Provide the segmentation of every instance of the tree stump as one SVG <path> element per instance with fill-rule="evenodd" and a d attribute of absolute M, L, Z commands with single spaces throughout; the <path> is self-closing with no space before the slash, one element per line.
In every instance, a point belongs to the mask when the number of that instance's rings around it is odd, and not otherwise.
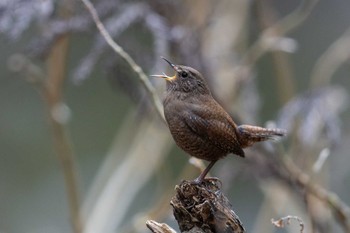
<path fill-rule="evenodd" d="M 182 233 L 228 233 L 242 233 L 246 231 L 238 217 L 232 209 L 232 206 L 226 197 L 222 193 L 220 188 L 221 182 L 215 178 L 204 180 L 201 184 L 197 184 L 192 181 L 183 181 L 175 187 L 176 194 L 170 202 L 173 208 L 173 212 Z M 166 231 L 152 228 L 152 223 L 154 227 L 156 222 L 147 221 L 147 226 L 154 232 L 160 233 L 167 232 L 176 232 L 169 227 L 172 230 Z"/>

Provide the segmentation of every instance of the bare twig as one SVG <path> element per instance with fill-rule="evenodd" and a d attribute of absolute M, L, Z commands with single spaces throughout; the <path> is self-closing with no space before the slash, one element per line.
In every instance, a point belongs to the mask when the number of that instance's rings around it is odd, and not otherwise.
<path fill-rule="evenodd" d="M 112 38 L 100 20 L 96 10 L 93 5 L 89 0 L 81 0 L 89 11 L 92 17 L 95 22 L 97 27 L 102 35 L 106 41 L 116 53 L 120 55 L 130 66 L 134 72 L 138 75 L 139 79 L 149 94 L 152 100 L 153 104 L 161 118 L 164 119 L 161 101 L 160 100 L 153 86 L 140 66 L 131 58 L 129 54 L 125 52 L 123 48 L 116 43 Z"/>
<path fill-rule="evenodd" d="M 277 51 L 275 50 L 271 51 L 271 58 L 274 64 L 276 75 L 274 75 L 276 79 L 277 89 L 280 98 L 281 104 L 283 104 L 290 100 L 295 93 L 295 86 L 293 74 L 293 71 L 289 57 L 289 53 L 284 52 L 294 52 L 296 48 L 296 43 L 293 39 L 287 38 L 281 38 L 276 47 Z M 260 17 L 258 17 L 260 23 L 260 27 L 264 30 L 271 27 L 277 20 L 277 14 L 271 3 L 262 0 L 256 2 L 257 6 L 257 12 Z"/>
<path fill-rule="evenodd" d="M 316 4 L 317 4 L 318 0 L 305 0 L 297 9 L 275 24 L 269 27 L 262 32 L 259 38 L 250 48 L 243 58 L 240 65 L 245 66 L 249 66 L 257 61 L 260 57 L 271 49 L 281 37 L 289 33 L 303 23 L 307 18 Z"/>
<path fill-rule="evenodd" d="M 54 141 L 54 145 L 57 152 L 58 158 L 61 164 L 63 171 L 68 199 L 70 214 L 74 233 L 81 233 L 83 228 L 82 225 L 80 213 L 80 203 L 77 173 L 77 170 L 75 164 L 75 158 L 70 139 L 65 127 L 68 120 L 69 110 L 63 103 L 63 84 L 66 78 L 66 65 L 69 42 L 69 34 L 66 33 L 56 40 L 56 41 L 51 48 L 49 55 L 47 58 L 47 79 L 43 80 L 42 93 L 47 105 L 48 115 L 51 126 Z M 66 19 L 70 17 L 73 8 L 72 1 L 66 0 L 61 3 L 58 13 L 61 17 Z"/>
<path fill-rule="evenodd" d="M 62 95 L 63 84 L 65 79 L 67 54 L 68 53 L 69 37 L 67 33 L 58 38 L 52 46 L 47 61 L 47 72 L 45 72 L 24 56 L 20 55 L 13 55 L 9 61 L 10 68 L 14 71 L 19 72 L 23 72 L 26 76 L 28 81 L 35 85 L 45 101 L 48 119 L 51 127 L 54 144 L 58 160 L 61 164 L 66 188 L 69 209 L 72 226 L 75 233 L 81 233 L 83 227 L 81 222 L 79 192 L 77 174 L 75 163 L 74 155 L 70 140 L 67 132 L 65 126 L 69 117 L 69 109 L 63 104 Z M 60 14 L 64 17 L 69 16 L 70 2 L 63 2 Z"/>
<path fill-rule="evenodd" d="M 350 232 L 350 207 L 339 198 L 337 194 L 327 190 L 320 186 L 312 182 L 309 176 L 303 172 L 290 160 L 286 158 L 284 164 L 290 175 L 295 179 L 297 183 L 301 186 L 308 192 L 330 207 L 334 212 L 336 218 L 345 231 L 343 232 Z"/>
<path fill-rule="evenodd" d="M 350 27 L 344 33 L 344 34 L 331 44 L 331 45 L 318 59 L 315 65 L 311 75 L 310 82 L 310 86 L 315 88 L 316 87 L 322 87 L 328 85 L 332 77 L 342 64 L 346 63 L 350 58 Z"/>
<path fill-rule="evenodd" d="M 128 115 L 123 123 L 123 127 L 118 134 L 105 161 L 91 190 L 86 203 L 84 223 L 84 233 L 109 232 L 121 232 L 120 228 L 125 222 L 123 221 L 130 207 L 137 196 L 141 189 L 160 165 L 171 147 L 170 135 L 165 132 L 161 127 L 157 127 L 159 123 L 159 119 L 153 119 L 153 121 L 143 120 L 138 124 L 137 130 L 133 130 L 136 120 Z M 149 154 L 147 163 L 144 162 L 145 147 Z M 122 154 L 123 158 L 116 158 Z M 143 228 L 145 227 L 143 222 Z"/>
<path fill-rule="evenodd" d="M 43 85 L 42 93 L 47 105 L 49 119 L 53 133 L 53 137 L 59 161 L 61 162 L 68 197 L 70 213 L 72 220 L 73 228 L 75 233 L 79 233 L 82 232 L 82 227 L 80 213 L 80 205 L 78 189 L 77 174 L 74 159 L 74 155 L 70 140 L 64 125 L 65 125 L 66 121 L 58 116 L 62 114 L 62 109 L 59 108 L 62 106 L 62 88 L 65 77 L 66 64 L 65 64 L 68 47 L 68 36 L 65 35 L 53 45 L 51 52 L 48 59 L 48 77 L 45 81 L 45 85 Z"/>
<path fill-rule="evenodd" d="M 61 164 L 65 183 L 72 225 L 75 233 L 79 233 L 82 231 L 82 227 L 80 213 L 80 203 L 79 199 L 77 171 L 75 165 L 74 155 L 70 139 L 65 127 L 69 117 L 69 113 L 67 108 L 62 102 L 62 87 L 65 76 L 66 63 L 65 64 L 68 47 L 68 39 L 67 35 L 56 41 L 51 50 L 47 63 L 47 74 L 38 66 L 34 64 L 24 56 L 19 54 L 13 55 L 9 60 L 10 69 L 15 72 L 19 72 L 24 74 L 27 81 L 33 84 L 41 94 L 46 105 L 48 119 L 51 127 L 55 150 L 56 150 L 58 160 Z"/>
<path fill-rule="evenodd" d="M 132 3 L 127 5 L 123 11 L 117 13 L 116 15 L 105 21 L 105 27 L 108 29 L 110 37 L 114 38 L 118 36 L 131 26 L 130 25 L 136 22 L 145 17 L 146 11 L 145 9 L 147 9 L 144 4 L 136 3 Z M 101 56 L 106 50 L 110 48 L 109 44 L 105 42 L 105 38 L 101 37 L 101 33 L 99 33 L 95 36 L 96 38 L 94 44 L 87 55 L 81 60 L 80 65 L 76 68 L 75 73 L 73 77 L 74 82 L 78 83 L 84 80 L 94 69 Z M 93 24 L 95 24 L 90 15 L 88 15 Z M 96 12 L 97 10 L 97 4 L 96 6 Z"/>
<path fill-rule="evenodd" d="M 300 226 L 300 233 L 303 233 L 304 228 L 304 224 L 302 220 L 302 219 L 297 216 L 293 216 L 289 215 L 285 217 L 283 217 L 277 220 L 271 219 L 271 223 L 275 226 L 279 228 L 283 228 L 286 226 L 284 225 L 289 225 L 291 220 L 293 219 L 298 221 Z"/>
<path fill-rule="evenodd" d="M 159 223 L 153 220 L 149 220 L 147 221 L 146 222 L 146 226 L 154 233 L 175 233 L 177 232 L 166 224 L 164 223 Z"/>

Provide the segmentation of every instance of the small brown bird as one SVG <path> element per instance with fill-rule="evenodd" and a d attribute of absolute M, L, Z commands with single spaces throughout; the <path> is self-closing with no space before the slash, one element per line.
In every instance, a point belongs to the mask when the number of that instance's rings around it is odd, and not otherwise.
<path fill-rule="evenodd" d="M 243 157 L 245 156 L 243 149 L 252 145 L 256 142 L 263 141 L 286 135 L 285 130 L 279 129 L 268 129 L 256 126 L 244 125 L 237 126 L 230 116 L 213 98 L 206 82 L 202 75 L 196 70 L 190 67 L 179 65 L 175 65 L 166 59 L 162 58 L 177 72 L 174 76 L 170 77 L 163 73 L 163 75 L 151 75 L 155 77 L 165 78 L 166 82 L 166 95 L 163 102 L 165 118 L 171 133 L 177 145 L 190 155 L 210 162 L 206 169 L 200 175 L 194 182 L 201 183 L 216 161 L 224 157 L 230 153 Z"/>

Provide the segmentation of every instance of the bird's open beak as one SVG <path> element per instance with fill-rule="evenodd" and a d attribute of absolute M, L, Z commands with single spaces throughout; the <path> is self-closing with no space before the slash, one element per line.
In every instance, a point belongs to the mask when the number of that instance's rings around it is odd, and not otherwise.
<path fill-rule="evenodd" d="M 175 75 L 173 76 L 169 76 L 164 73 L 161 75 L 149 75 L 152 77 L 164 78 L 165 79 L 168 81 L 170 81 L 170 82 L 175 80 L 177 76 L 175 72 Z M 176 71 L 178 71 L 178 67 L 165 58 L 164 57 L 160 57 L 164 60 Z"/>
<path fill-rule="evenodd" d="M 178 70 L 177 69 L 176 65 L 175 65 L 167 59 L 163 57 L 160 57 L 167 62 L 174 70 Z"/>
<path fill-rule="evenodd" d="M 176 74 L 173 76 L 169 76 L 164 73 L 161 75 L 149 75 L 152 77 L 164 78 L 166 81 L 172 81 L 176 79 Z"/>

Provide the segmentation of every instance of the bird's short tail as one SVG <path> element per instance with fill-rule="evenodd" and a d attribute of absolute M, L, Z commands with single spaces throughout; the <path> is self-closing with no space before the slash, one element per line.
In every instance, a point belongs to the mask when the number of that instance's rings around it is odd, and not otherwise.
<path fill-rule="evenodd" d="M 248 125 L 241 125 L 239 126 L 238 127 L 239 141 L 240 143 L 242 148 L 244 148 L 250 146 L 256 142 L 264 141 L 269 140 L 276 140 L 280 138 L 281 137 L 286 135 L 286 131 L 282 129 L 274 128 L 271 129 Z"/>

